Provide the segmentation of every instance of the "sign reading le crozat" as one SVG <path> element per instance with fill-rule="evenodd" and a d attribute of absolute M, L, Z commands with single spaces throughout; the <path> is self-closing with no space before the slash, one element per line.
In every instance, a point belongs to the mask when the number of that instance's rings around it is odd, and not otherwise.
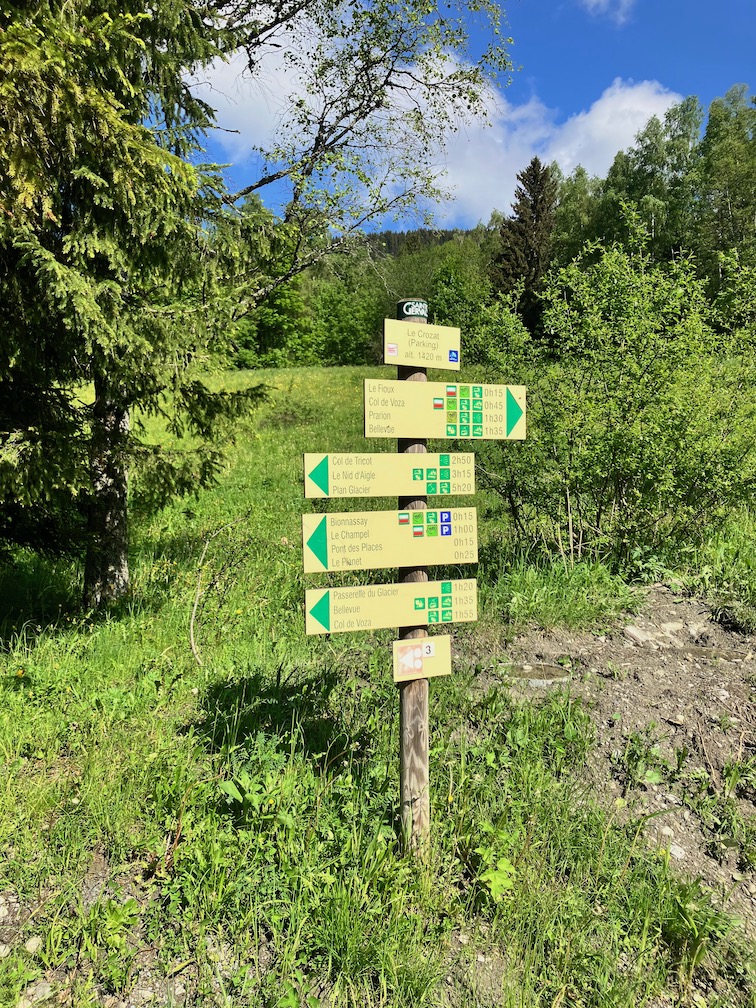
<path fill-rule="evenodd" d="M 460 353 L 461 329 L 452 327 L 426 324 L 403 320 L 384 319 L 384 362 L 388 364 L 407 365 L 416 365 L 423 368 L 432 367 L 449 370 L 460 370 Z"/>
<path fill-rule="evenodd" d="M 525 386 L 487 385 L 460 383 L 433 383 L 367 379 L 364 383 L 364 417 L 366 437 L 390 437 L 500 439 L 522 440 L 526 437 Z"/>
<path fill-rule="evenodd" d="M 347 512 L 326 515 L 306 514 L 302 516 L 304 572 L 308 573 L 352 569 L 373 569 L 389 567 L 421 567 L 433 564 L 466 563 L 478 562 L 476 508 L 453 508 L 435 510 Z"/>

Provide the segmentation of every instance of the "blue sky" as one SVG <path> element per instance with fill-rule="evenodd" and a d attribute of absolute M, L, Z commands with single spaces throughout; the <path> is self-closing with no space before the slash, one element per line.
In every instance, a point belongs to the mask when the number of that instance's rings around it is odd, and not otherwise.
<path fill-rule="evenodd" d="M 633 82 L 656 81 L 664 88 L 682 95 L 696 94 L 705 106 L 735 83 L 752 83 L 756 64 L 756 0 L 722 0 L 718 3 L 698 0 L 510 0 L 506 8 L 514 45 L 511 50 L 513 62 L 522 65 L 506 95 L 511 101 L 522 102 L 535 92 L 545 104 L 565 116 L 589 107 L 615 78 Z"/>
<path fill-rule="evenodd" d="M 536 153 L 544 161 L 556 160 L 567 174 L 579 163 L 593 174 L 604 175 L 617 151 L 631 145 L 634 137 L 652 115 L 662 116 L 669 106 L 689 95 L 697 95 L 704 108 L 738 82 L 756 91 L 756 0 L 627 0 L 510 0 L 504 3 L 512 45 L 509 53 L 515 66 L 510 85 L 491 98 L 491 123 L 464 125 L 449 146 L 446 163 L 447 180 L 454 190 L 454 198 L 435 208 L 438 226 L 472 226 L 488 219 L 494 208 L 508 213 L 518 173 Z M 215 67 L 210 76 L 213 86 L 210 102 L 217 107 L 219 125 L 239 132 L 217 134 L 207 149 L 212 159 L 234 163 L 228 173 L 230 187 L 239 188 L 249 180 L 251 151 L 271 134 L 286 84 L 285 75 L 273 69 L 264 76 L 265 88 L 241 80 L 237 64 Z"/>

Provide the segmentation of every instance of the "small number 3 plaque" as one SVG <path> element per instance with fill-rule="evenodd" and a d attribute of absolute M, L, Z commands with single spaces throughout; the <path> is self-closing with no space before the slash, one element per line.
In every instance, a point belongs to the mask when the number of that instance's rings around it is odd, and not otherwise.
<path fill-rule="evenodd" d="M 434 636 L 432 637 L 393 642 L 393 678 L 395 683 L 451 674 L 451 638 L 447 636 Z"/>

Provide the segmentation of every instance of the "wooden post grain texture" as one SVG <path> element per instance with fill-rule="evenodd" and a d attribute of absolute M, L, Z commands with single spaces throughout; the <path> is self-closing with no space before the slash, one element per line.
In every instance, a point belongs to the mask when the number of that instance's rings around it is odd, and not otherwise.
<path fill-rule="evenodd" d="M 405 844 L 409 849 L 421 854 L 428 844 L 430 825 L 429 776 L 429 722 L 428 705 L 429 685 L 427 679 L 418 679 L 399 684 L 400 700 L 400 791 L 402 832 Z M 398 452 L 403 453 L 427 453 L 427 445 L 424 439 L 398 438 Z M 428 570 L 424 568 L 399 568 L 399 582 L 428 582 Z M 415 381 L 427 381 L 427 369 L 410 366 L 398 366 L 398 380 Z M 399 497 L 398 510 L 427 509 L 427 497 Z M 427 637 L 425 625 L 399 628 L 399 640 L 405 640 Z M 427 316 L 413 315 L 408 317 L 402 313 L 404 302 L 397 304 L 397 318 L 427 324 Z"/>

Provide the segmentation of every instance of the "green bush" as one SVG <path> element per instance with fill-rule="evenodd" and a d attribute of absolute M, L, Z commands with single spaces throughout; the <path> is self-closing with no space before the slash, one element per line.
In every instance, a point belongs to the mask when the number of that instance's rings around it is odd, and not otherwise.
<path fill-rule="evenodd" d="M 545 291 L 545 325 L 553 351 L 549 358 L 520 336 L 508 305 L 501 303 L 490 310 L 478 338 L 487 341 L 488 379 L 528 385 L 528 434 L 525 443 L 481 445 L 480 458 L 491 485 L 499 492 L 521 540 L 542 543 L 572 562 L 582 558 L 598 559 L 626 572 L 656 576 L 683 546 L 703 541 L 735 508 L 753 498 L 756 481 L 754 426 L 756 419 L 756 364 L 750 351 L 753 341 L 750 326 L 714 327 L 715 317 L 691 261 L 683 257 L 664 267 L 653 265 L 638 228 L 629 247 L 591 245 L 571 264 L 552 275 Z"/>
<path fill-rule="evenodd" d="M 485 274 L 484 260 L 479 245 L 468 240 L 463 246 L 447 251 L 433 278 L 429 301 L 432 312 L 432 319 L 435 323 L 460 327 L 464 333 L 471 330 L 484 305 L 490 300 L 491 286 Z"/>
<path fill-rule="evenodd" d="M 233 364 L 241 369 L 280 368 L 302 364 L 319 363 L 321 352 L 317 337 L 314 333 L 297 282 L 292 281 L 273 290 L 254 311 L 245 317 L 238 323 L 233 336 Z"/>

